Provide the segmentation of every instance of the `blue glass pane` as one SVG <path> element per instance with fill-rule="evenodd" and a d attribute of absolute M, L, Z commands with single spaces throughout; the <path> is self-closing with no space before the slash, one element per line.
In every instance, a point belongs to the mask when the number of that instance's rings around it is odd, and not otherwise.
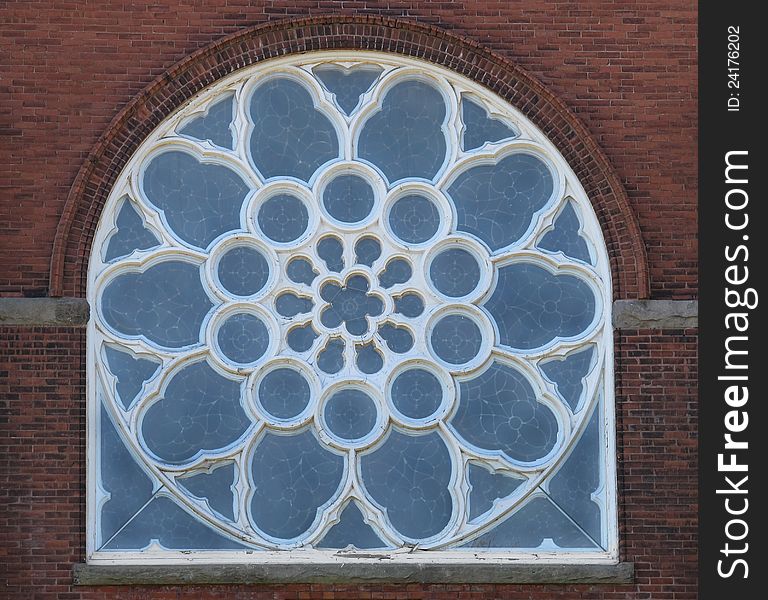
<path fill-rule="evenodd" d="M 414 341 L 412 336 L 408 329 L 404 327 L 399 327 L 389 323 L 384 323 L 378 327 L 377 333 L 385 341 L 388 349 L 396 353 L 404 353 L 408 351 L 413 347 Z"/>
<path fill-rule="evenodd" d="M 234 362 L 241 364 L 248 364 L 254 362 L 263 356 L 269 346 L 269 330 L 260 318 L 254 315 L 246 313 L 229 316 L 219 328 L 217 336 L 218 345 L 225 356 Z"/>
<path fill-rule="evenodd" d="M 240 214 L 243 201 L 250 189 L 237 173 L 222 165 L 201 163 L 193 156 L 181 151 L 169 151 L 155 156 L 148 164 L 142 180 L 143 190 L 148 200 L 163 212 L 172 231 L 182 240 L 200 248 L 205 248 L 221 234 L 241 229 Z"/>
<path fill-rule="evenodd" d="M 471 488 L 469 499 L 469 517 L 470 521 L 490 510 L 493 506 L 495 500 L 505 498 L 514 492 L 525 480 L 513 477 L 508 473 L 494 473 L 485 467 L 474 463 L 468 463 L 468 478 Z"/>
<path fill-rule="evenodd" d="M 556 359 L 540 364 L 540 368 L 548 379 L 556 384 L 556 389 L 558 393 L 568 404 L 573 411 L 577 409 L 583 390 L 583 379 L 588 374 L 595 349 L 591 347 L 586 350 L 571 354 L 561 359 Z"/>
<path fill-rule="evenodd" d="M 261 405 L 266 412 L 278 419 L 288 419 L 293 418 L 301 414 L 310 402 L 311 393 L 309 384 L 301 372 L 290 368 L 278 368 L 268 373 L 262 380 L 258 389 L 258 398 Z"/>
<path fill-rule="evenodd" d="M 341 272 L 344 268 L 345 264 L 343 256 L 344 250 L 342 243 L 338 238 L 331 236 L 323 237 L 318 243 L 317 248 L 318 255 L 325 263 L 329 271 L 336 272 Z"/>
<path fill-rule="evenodd" d="M 328 400 L 324 409 L 324 419 L 329 430 L 340 439 L 351 441 L 363 438 L 373 430 L 377 420 L 377 408 L 373 400 L 364 392 L 355 388 L 345 388 L 334 393 Z"/>
<path fill-rule="evenodd" d="M 321 371 L 330 374 L 334 374 L 340 371 L 344 365 L 344 354 L 345 344 L 342 339 L 335 338 L 331 338 L 323 349 L 319 354 L 317 364 Z"/>
<path fill-rule="evenodd" d="M 217 272 L 220 283 L 231 294 L 244 297 L 256 294 L 265 286 L 269 278 L 270 270 L 268 261 L 261 252 L 250 246 L 235 246 L 225 252 L 218 264 Z"/>
<path fill-rule="evenodd" d="M 525 376 L 510 366 L 495 362 L 477 378 L 460 382 L 460 402 L 451 423 L 460 435 L 471 444 L 487 451 L 500 450 L 514 461 L 531 462 L 546 456 L 557 444 L 558 422 L 551 409 L 537 401 L 537 395 Z"/>
<path fill-rule="evenodd" d="M 322 164 L 337 157 L 339 153 L 339 141 L 335 130 L 330 120 L 315 108 L 311 95 L 303 86 L 296 82 L 285 78 L 275 78 L 256 88 L 251 100 L 250 113 L 254 126 L 250 141 L 250 152 L 255 165 L 265 177 L 291 176 L 307 182 Z"/>
<path fill-rule="evenodd" d="M 411 194 L 398 199 L 393 204 L 390 210 L 388 219 L 393 232 L 403 242 L 416 244 L 424 242 L 432 238 L 437 232 L 440 225 L 440 216 L 437 206 L 429 199 L 421 195 Z"/>
<path fill-rule="evenodd" d="M 286 339 L 289 347 L 297 352 L 304 352 L 310 349 L 318 335 L 314 330 L 311 323 L 307 323 L 307 324 L 293 328 L 289 331 Z"/>
<path fill-rule="evenodd" d="M 366 237 L 362 238 L 356 243 L 355 248 L 356 262 L 363 265 L 372 266 L 375 261 L 381 256 L 381 245 L 375 238 Z"/>
<path fill-rule="evenodd" d="M 361 96 L 370 89 L 383 70 L 378 67 L 366 65 L 348 68 L 338 65 L 325 64 L 314 68 L 313 72 L 321 81 L 328 91 L 334 94 L 338 105 L 348 116 L 352 113 L 358 104 Z"/>
<path fill-rule="evenodd" d="M 569 201 L 554 222 L 554 228 L 545 234 L 537 245 L 538 248 L 555 252 L 561 252 L 567 256 L 591 264 L 589 249 L 585 240 L 579 233 L 580 223 L 572 202 Z"/>
<path fill-rule="evenodd" d="M 482 106 L 462 96 L 462 118 L 464 123 L 463 142 L 463 151 L 469 151 L 481 147 L 487 142 L 494 142 L 517 137 L 517 133 L 501 121 L 490 117 L 486 110 Z"/>
<path fill-rule="evenodd" d="M 310 262 L 303 258 L 291 259 L 286 268 L 286 273 L 289 279 L 296 283 L 301 283 L 310 287 L 317 274 Z"/>
<path fill-rule="evenodd" d="M 410 265 L 405 259 L 396 258 L 391 260 L 387 263 L 384 271 L 379 274 L 379 282 L 382 288 L 387 289 L 395 285 L 407 282 L 412 277 L 412 270 Z"/>
<path fill-rule="evenodd" d="M 406 293 L 401 296 L 394 298 L 395 312 L 410 318 L 415 318 L 422 314 L 424 310 L 424 301 L 417 293 Z"/>
<path fill-rule="evenodd" d="M 203 288 L 199 267 L 182 261 L 167 261 L 152 266 L 142 273 L 128 272 L 120 275 L 108 283 L 102 294 L 101 301 L 102 314 L 107 324 L 120 333 L 127 336 L 142 336 L 159 345 L 170 348 L 179 348 L 199 342 L 201 325 L 205 316 L 213 306 Z"/>
<path fill-rule="evenodd" d="M 394 86 L 386 93 L 381 110 L 370 117 L 364 126 L 359 138 L 359 156 L 378 166 L 391 183 L 407 177 L 433 178 L 442 165 L 446 154 L 446 142 L 442 127 L 446 112 L 445 102 L 439 91 L 430 85 L 420 81 L 405 81 Z"/>
<path fill-rule="evenodd" d="M 500 524 L 463 547 L 472 548 L 537 548 L 544 543 L 546 539 L 551 539 L 561 548 L 599 549 L 598 545 L 586 535 L 546 497 L 536 497 Z"/>
<path fill-rule="evenodd" d="M 554 190 L 554 180 L 548 168 L 542 160 L 529 154 L 519 153 L 502 158 L 496 165 L 480 165 L 466 169 L 449 188 L 449 193 L 456 207 L 457 229 L 474 235 L 487 244 L 492 252 L 519 240 L 527 230 L 535 213 L 547 204 Z"/>
<path fill-rule="evenodd" d="M 448 524 L 453 510 L 453 504 L 448 488 L 451 477 L 451 457 L 444 441 L 434 432 L 422 435 L 405 435 L 393 429 L 384 444 L 370 454 L 361 457 L 362 482 L 369 495 L 380 505 L 386 508 L 387 516 L 393 527 L 403 535 L 413 539 L 427 538 L 437 534 Z"/>
<path fill-rule="evenodd" d="M 274 537 L 284 539 L 294 538 L 306 532 L 315 520 L 318 509 L 336 494 L 342 480 L 344 458 L 324 449 L 308 429 L 293 435 L 279 435 L 268 432 L 258 444 L 252 457 L 251 470 L 254 487 L 254 493 L 250 505 L 252 520 L 261 530 Z"/>
<path fill-rule="evenodd" d="M 446 296 L 453 298 L 463 297 L 471 293 L 478 286 L 481 276 L 480 265 L 473 254 L 461 248 L 449 248 L 438 253 L 430 264 L 430 277 L 436 289 Z"/>
<path fill-rule="evenodd" d="M 370 285 L 366 277 L 359 275 L 353 275 L 341 286 L 334 282 L 325 283 L 320 290 L 321 298 L 329 303 L 321 313 L 321 323 L 331 329 L 338 328 L 343 324 L 350 334 L 358 336 L 364 335 L 369 329 L 368 316 L 379 316 L 383 310 L 383 302 L 378 296 L 368 293 Z"/>
<path fill-rule="evenodd" d="M 324 548 L 343 549 L 351 546 L 357 549 L 380 549 L 388 547 L 365 521 L 362 513 L 353 500 L 343 509 L 338 523 L 331 527 L 328 532 L 317 545 L 318 548 Z"/>
<path fill-rule="evenodd" d="M 577 445 L 561 468 L 550 481 L 548 489 L 552 500 L 592 538 L 597 541 L 602 540 L 600 507 L 592 499 L 592 495 L 600 488 L 601 458 L 601 440 L 599 424 L 599 411 L 595 410 Z"/>
<path fill-rule="evenodd" d="M 207 109 L 206 114 L 193 119 L 179 130 L 180 134 L 203 141 L 207 140 L 221 148 L 234 149 L 233 136 L 230 128 L 233 118 L 233 96 L 229 95 L 222 100 L 218 101 Z"/>
<path fill-rule="evenodd" d="M 383 357 L 379 351 L 373 343 L 369 343 L 362 345 L 356 345 L 356 363 L 358 368 L 362 373 L 371 374 L 379 372 L 383 366 Z"/>
<path fill-rule="evenodd" d="M 482 334 L 476 323 L 471 319 L 463 315 L 449 315 L 440 319 L 433 328 L 430 338 L 430 342 L 433 350 L 437 356 L 446 362 L 455 365 L 459 365 L 469 362 L 479 353 L 482 346 Z"/>
<path fill-rule="evenodd" d="M 220 375 L 205 362 L 198 362 L 185 367 L 176 373 L 166 387 L 163 397 L 149 407 L 143 417 L 141 431 L 146 445 L 156 456 L 170 463 L 183 463 L 194 457 L 200 451 L 214 451 L 225 447 L 239 439 L 249 426 L 250 422 L 240 403 L 240 384 Z"/>
<path fill-rule="evenodd" d="M 424 419 L 435 413 L 442 403 L 443 399 L 443 388 L 438 378 L 432 372 L 419 368 L 413 368 L 399 374 L 393 381 L 390 393 L 392 403 L 399 412 L 407 417 L 415 419 Z"/>
<path fill-rule="evenodd" d="M 209 473 L 204 472 L 195 474 L 191 476 L 176 479 L 177 482 L 194 496 L 198 498 L 207 500 L 210 508 L 231 521 L 235 520 L 234 505 L 234 496 L 233 489 L 235 473 L 235 466 L 232 462 L 223 466 L 218 467 Z"/>
<path fill-rule="evenodd" d="M 107 262 L 120 257 L 129 255 L 135 250 L 145 250 L 159 246 L 160 242 L 152 232 L 145 228 L 143 220 L 127 197 L 123 202 L 115 223 L 118 230 L 110 236 L 104 258 Z"/>
<path fill-rule="evenodd" d="M 138 465 L 120 437 L 104 407 L 99 405 L 101 431 L 99 443 L 100 447 L 100 485 L 110 496 L 100 507 L 100 538 L 104 544 L 152 497 L 154 484 Z"/>
<path fill-rule="evenodd" d="M 540 347 L 558 337 L 571 337 L 582 333 L 589 327 L 595 315 L 596 299 L 592 290 L 586 282 L 573 275 L 556 275 L 543 268 L 530 263 L 514 263 L 498 269 L 498 279 L 495 291 L 484 305 L 498 326 L 500 343 L 513 348 L 528 349 Z"/>
<path fill-rule="evenodd" d="M 219 533 L 192 516 L 167 497 L 161 496 L 155 498 L 146 506 L 104 548 L 108 550 L 122 550 L 141 549 L 147 547 L 154 538 L 161 546 L 168 549 L 189 550 L 212 550 L 243 549 L 247 547 Z"/>
<path fill-rule="evenodd" d="M 309 222 L 309 212 L 303 202 L 297 197 L 290 194 L 278 194 L 266 200 L 259 209 L 257 219 L 260 228 L 266 237 L 274 242 L 283 243 L 293 242 L 301 237 L 307 229 Z"/>
<path fill-rule="evenodd" d="M 279 295 L 276 299 L 276 310 L 278 314 L 287 318 L 291 318 L 297 315 L 309 313 L 312 309 L 315 303 L 309 298 L 301 297 L 291 292 L 286 292 Z"/>
<path fill-rule="evenodd" d="M 109 370 L 116 378 L 116 392 L 126 411 L 140 392 L 145 381 L 149 380 L 160 369 L 160 364 L 153 360 L 135 357 L 130 351 L 119 350 L 106 345 L 105 354 Z"/>
<path fill-rule="evenodd" d="M 362 221 L 369 215 L 374 205 L 374 191 L 369 183 L 364 179 L 356 175 L 339 175 L 328 184 L 323 193 L 323 203 L 330 216 L 343 223 L 350 224 Z"/>

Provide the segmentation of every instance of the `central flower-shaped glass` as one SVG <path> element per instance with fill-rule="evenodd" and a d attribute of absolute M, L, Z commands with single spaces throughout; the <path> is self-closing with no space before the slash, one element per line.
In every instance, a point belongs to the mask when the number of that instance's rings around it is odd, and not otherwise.
<path fill-rule="evenodd" d="M 599 284 L 576 204 L 543 145 L 496 118 L 456 84 L 424 78 L 411 70 L 363 65 L 350 70 L 329 64 L 247 82 L 233 95 L 182 121 L 144 155 L 100 258 L 96 258 L 97 326 L 109 370 L 120 383 L 104 394 L 124 423 L 134 452 L 169 495 L 231 539 L 252 548 L 328 547 L 389 548 L 410 544 L 449 549 L 479 543 L 526 500 L 538 507 L 527 522 L 563 519 L 551 503 L 577 501 L 558 491 L 555 473 L 562 473 L 565 453 L 595 414 L 594 378 L 587 392 L 585 378 L 597 363 L 600 329 Z M 593 548 L 588 523 L 569 529 L 578 547 Z M 599 486 L 591 481 L 577 497 L 588 506 Z M 571 476 L 583 463 L 571 462 Z"/>

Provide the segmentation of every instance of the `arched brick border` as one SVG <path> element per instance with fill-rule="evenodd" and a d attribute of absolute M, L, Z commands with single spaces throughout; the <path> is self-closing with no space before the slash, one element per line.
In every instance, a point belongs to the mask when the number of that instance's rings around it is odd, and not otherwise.
<path fill-rule="evenodd" d="M 246 29 L 226 37 L 196 52 L 177 63 L 151 83 L 117 115 L 83 164 L 70 191 L 55 237 L 50 272 L 50 295 L 84 297 L 86 290 L 88 260 L 95 230 L 104 204 L 119 173 L 140 144 L 161 121 L 199 91 L 236 70 L 263 60 L 291 53 L 333 49 L 362 49 L 394 52 L 428 61 L 451 69 L 484 85 L 518 108 L 549 137 L 569 163 L 584 187 L 595 209 L 605 237 L 611 262 L 614 299 L 649 298 L 649 276 L 644 245 L 640 230 L 623 188 L 606 157 L 586 128 L 564 104 L 535 79 L 510 61 L 473 42 L 435 27 L 402 20 L 375 16 L 325 16 L 279 21 Z"/>

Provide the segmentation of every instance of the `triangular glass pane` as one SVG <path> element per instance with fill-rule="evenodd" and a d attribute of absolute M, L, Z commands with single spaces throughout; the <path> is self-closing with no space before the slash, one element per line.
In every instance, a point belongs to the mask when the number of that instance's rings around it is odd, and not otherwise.
<path fill-rule="evenodd" d="M 105 262 L 131 254 L 134 250 L 146 250 L 160 245 L 158 238 L 144 226 L 142 218 L 133 206 L 130 200 L 126 197 L 123 201 L 115 223 L 117 229 L 110 237 L 104 257 Z"/>
<path fill-rule="evenodd" d="M 593 346 L 588 349 L 571 354 L 563 358 L 556 359 L 540 364 L 541 369 L 546 377 L 555 384 L 557 392 L 568 404 L 575 413 L 583 392 L 583 379 L 589 373 L 594 351 Z"/>
<path fill-rule="evenodd" d="M 463 150 L 467 152 L 480 147 L 489 142 L 496 142 L 517 137 L 517 132 L 501 121 L 490 117 L 487 111 L 482 106 L 466 97 L 462 97 L 462 118 L 464 123 L 463 144 Z"/>
<path fill-rule="evenodd" d="M 215 469 L 209 473 L 198 473 L 187 477 L 177 478 L 177 482 L 197 498 L 206 499 L 212 509 L 230 520 L 234 521 L 234 495 L 232 487 L 234 482 L 234 464 L 230 463 Z"/>
<path fill-rule="evenodd" d="M 469 502 L 470 511 L 469 516 L 470 521 L 490 510 L 493 506 L 495 499 L 509 497 L 525 480 L 513 477 L 509 474 L 495 473 L 480 465 L 469 463 L 468 470 L 468 476 L 471 487 Z"/>
<path fill-rule="evenodd" d="M 233 137 L 230 128 L 233 118 L 233 95 L 226 98 L 210 106 L 204 115 L 193 119 L 179 130 L 180 134 L 202 141 L 208 141 L 222 148 L 233 149 Z"/>
<path fill-rule="evenodd" d="M 367 92 L 382 72 L 379 67 L 369 66 L 361 66 L 348 68 L 338 65 L 325 64 L 314 68 L 313 72 L 328 90 L 335 95 L 336 101 L 340 108 L 348 115 L 354 111 L 362 95 Z"/>
<path fill-rule="evenodd" d="M 150 380 L 160 367 L 159 363 L 152 360 L 137 357 L 129 351 L 119 350 L 110 346 L 105 346 L 105 353 L 109 370 L 115 377 L 117 381 L 116 387 L 117 395 L 127 411 L 140 392 L 145 381 Z"/>
<path fill-rule="evenodd" d="M 577 214 L 572 202 L 568 201 L 562 211 L 554 221 L 554 228 L 546 233 L 537 244 L 538 248 L 554 252 L 560 252 L 569 257 L 588 263 L 592 263 L 588 246 L 586 242 L 579 232 L 580 224 Z"/>
<path fill-rule="evenodd" d="M 388 547 L 364 520 L 362 513 L 353 500 L 344 509 L 338 523 L 333 526 L 318 544 L 317 548 L 336 548 L 340 549 L 352 546 L 359 549 L 375 549 Z"/>

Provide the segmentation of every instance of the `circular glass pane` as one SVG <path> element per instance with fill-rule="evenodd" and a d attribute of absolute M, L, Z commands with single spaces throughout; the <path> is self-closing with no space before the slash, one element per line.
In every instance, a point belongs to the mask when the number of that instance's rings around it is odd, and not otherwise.
<path fill-rule="evenodd" d="M 353 441 L 363 438 L 373 430 L 377 420 L 377 408 L 373 400 L 364 392 L 356 388 L 347 388 L 335 392 L 327 402 L 324 411 L 324 420 L 329 430 L 337 437 L 343 440 Z"/>
<path fill-rule="evenodd" d="M 224 288 L 233 295 L 245 297 L 258 293 L 266 284 L 269 278 L 269 264 L 261 252 L 250 246 L 237 246 L 226 251 L 218 263 L 217 275 L 219 280 Z"/>
<path fill-rule="evenodd" d="M 436 255 L 430 266 L 430 277 L 436 289 L 446 296 L 453 298 L 463 297 L 471 293 L 478 285 L 481 275 L 480 267 L 475 256 L 471 253 L 461 248 L 449 248 Z"/>
<path fill-rule="evenodd" d="M 257 220 L 260 228 L 266 237 L 275 242 L 282 243 L 290 243 L 300 238 L 306 232 L 309 222 L 309 213 L 302 200 L 295 196 L 288 194 L 278 194 L 267 199 L 259 208 Z"/>
<path fill-rule="evenodd" d="M 241 313 L 228 317 L 219 328 L 217 335 L 218 345 L 224 355 L 235 363 L 244 364 L 253 363 L 263 356 L 269 347 L 269 330 L 260 318 L 254 315 L 246 313 Z"/>
<path fill-rule="evenodd" d="M 375 202 L 374 192 L 370 184 L 360 176 L 349 174 L 344 174 L 336 177 L 328 184 L 323 193 L 323 204 L 329 215 L 340 222 L 347 224 L 353 224 L 362 221 L 370 214 Z"/>
<path fill-rule="evenodd" d="M 258 395 L 259 401 L 264 410 L 272 416 L 278 419 L 289 419 L 300 415 L 310 402 L 310 387 L 304 376 L 298 370 L 282 367 L 269 372 L 262 380 L 258 389 Z"/>
<path fill-rule="evenodd" d="M 431 200 L 421 195 L 411 194 L 398 199 L 393 204 L 389 213 L 389 223 L 394 234 L 401 240 L 408 243 L 423 243 L 430 239 L 437 233 L 440 223 L 440 217 L 438 209 Z"/>
<path fill-rule="evenodd" d="M 431 372 L 421 368 L 413 368 L 399 374 L 393 381 L 390 392 L 392 403 L 399 412 L 407 417 L 415 419 L 423 419 L 435 413 L 442 403 L 443 397 L 443 388 L 437 377 Z"/>
<path fill-rule="evenodd" d="M 430 342 L 433 350 L 438 357 L 447 363 L 454 365 L 461 365 L 469 362 L 479 353 L 482 346 L 482 334 L 477 324 L 467 316 L 454 314 L 443 317 L 435 324 L 430 337 Z"/>

